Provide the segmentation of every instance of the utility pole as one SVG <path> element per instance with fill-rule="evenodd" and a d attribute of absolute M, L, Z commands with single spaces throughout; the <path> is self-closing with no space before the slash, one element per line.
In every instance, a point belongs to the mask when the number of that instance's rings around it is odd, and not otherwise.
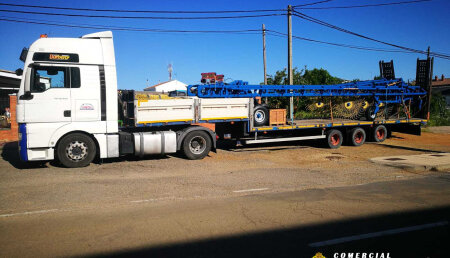
<path fill-rule="evenodd" d="M 262 24 L 262 29 L 263 47 L 263 57 L 264 75 L 264 85 L 267 85 L 267 78 L 266 61 L 266 51 L 265 34 L 265 24 Z M 266 96 L 265 100 L 265 103 L 268 104 L 268 98 Z"/>
<path fill-rule="evenodd" d="M 427 109 L 428 113 L 426 114 L 427 116 L 427 120 L 431 119 L 430 118 L 430 112 L 432 93 L 432 86 L 433 70 L 434 58 L 433 56 L 430 60 L 430 48 L 428 45 L 427 54 L 427 60 L 429 72 L 429 76 L 427 86 Z"/>
<path fill-rule="evenodd" d="M 264 73 L 264 85 L 267 85 L 267 81 L 266 64 L 266 51 L 265 34 L 265 26 L 266 25 L 262 24 L 262 31 L 263 47 L 263 57 Z"/>
<path fill-rule="evenodd" d="M 287 13 L 288 23 L 288 77 L 289 85 L 293 85 L 293 76 L 292 57 L 292 16 L 291 18 L 292 12 L 292 6 L 288 5 Z M 290 117 L 292 124 L 293 122 L 294 116 L 294 112 L 293 97 L 290 97 Z"/>

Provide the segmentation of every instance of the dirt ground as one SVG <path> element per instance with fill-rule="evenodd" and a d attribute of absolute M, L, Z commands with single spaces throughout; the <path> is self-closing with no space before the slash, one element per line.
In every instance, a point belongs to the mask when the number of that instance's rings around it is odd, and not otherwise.
<path fill-rule="evenodd" d="M 424 132 L 422 137 L 396 133 L 382 144 L 368 143 L 360 147 L 344 146 L 336 150 L 319 147 L 316 141 L 279 144 L 271 144 L 236 148 L 225 143 L 203 160 L 195 161 L 186 160 L 179 156 L 151 157 L 141 160 L 131 157 L 95 163 L 86 168 L 74 169 L 62 168 L 53 163 L 25 165 L 18 160 L 16 150 L 5 150 L 0 161 L 0 256 L 36 256 L 40 257 L 102 254 L 112 254 L 144 248 L 151 248 L 238 235 L 353 219 L 367 216 L 446 207 L 450 205 L 450 176 L 447 172 L 417 171 L 413 172 L 373 163 L 368 160 L 375 157 L 450 152 L 450 135 L 445 130 L 438 133 Z M 194 256 L 207 256 L 220 254 L 215 250 L 204 255 L 194 252 Z M 331 236 L 336 231 L 321 229 L 325 236 Z"/>

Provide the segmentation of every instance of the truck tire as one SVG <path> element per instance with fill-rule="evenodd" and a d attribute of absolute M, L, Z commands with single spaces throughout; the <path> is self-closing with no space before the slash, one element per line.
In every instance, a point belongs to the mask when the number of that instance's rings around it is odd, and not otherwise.
<path fill-rule="evenodd" d="M 269 113 L 268 109 L 264 106 L 257 106 L 254 111 L 254 126 L 263 126 L 268 124 L 269 120 Z"/>
<path fill-rule="evenodd" d="M 95 157 L 96 153 L 96 146 L 93 140 L 88 136 L 84 134 L 80 133 L 74 133 L 65 136 L 58 144 L 56 149 L 57 153 L 57 157 L 60 163 L 64 166 L 70 168 L 75 168 L 88 166 L 92 162 Z"/>
<path fill-rule="evenodd" d="M 327 136 L 326 138 L 328 145 L 331 149 L 335 149 L 339 148 L 342 144 L 343 140 L 343 136 L 341 132 L 341 131 L 334 129 L 327 131 Z"/>
<path fill-rule="evenodd" d="M 360 146 L 364 144 L 366 139 L 366 135 L 365 130 L 360 127 L 356 127 L 358 128 L 353 128 L 350 132 L 350 144 L 353 146 Z"/>
<path fill-rule="evenodd" d="M 386 138 L 388 133 L 387 128 L 383 125 L 377 125 L 373 130 L 373 138 L 375 142 L 383 142 Z"/>
<path fill-rule="evenodd" d="M 184 154 L 188 159 L 195 160 L 202 159 L 209 154 L 211 149 L 212 143 L 210 136 L 206 132 L 196 130 L 198 131 L 193 131 L 188 134 L 184 139 L 182 145 L 182 149 Z"/>

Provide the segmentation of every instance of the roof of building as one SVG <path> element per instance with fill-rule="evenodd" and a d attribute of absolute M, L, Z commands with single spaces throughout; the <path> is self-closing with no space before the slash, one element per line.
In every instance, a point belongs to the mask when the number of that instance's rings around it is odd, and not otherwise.
<path fill-rule="evenodd" d="M 432 86 L 450 86 L 450 78 L 447 78 L 443 80 L 433 81 L 432 82 Z"/>
<path fill-rule="evenodd" d="M 158 86 L 162 86 L 162 85 L 174 82 L 177 82 L 184 85 L 188 85 L 184 83 L 177 80 L 170 80 L 168 81 L 162 82 L 155 85 L 154 85 L 144 88 L 144 90 L 147 90 L 158 87 Z"/>
<path fill-rule="evenodd" d="M 436 87 L 445 86 L 450 86 L 450 78 L 445 78 L 443 74 L 439 79 L 436 75 L 434 79 L 433 77 L 432 83 L 432 86 L 438 86 Z"/>
<path fill-rule="evenodd" d="M 0 89 L 2 93 L 5 93 L 5 91 L 10 93 L 17 92 L 20 86 L 22 76 L 17 76 L 14 72 L 0 69 Z"/>
<path fill-rule="evenodd" d="M 17 75 L 15 75 L 17 74 L 13 71 L 4 70 L 0 69 L 0 76 L 5 77 L 21 80 L 22 77 Z"/>

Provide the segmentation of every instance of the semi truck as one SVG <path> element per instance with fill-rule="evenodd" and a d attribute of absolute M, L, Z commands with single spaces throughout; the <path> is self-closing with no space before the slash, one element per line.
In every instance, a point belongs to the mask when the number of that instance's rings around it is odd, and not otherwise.
<path fill-rule="evenodd" d="M 24 63 L 24 68 L 17 72 L 22 75 L 17 104 L 17 120 L 19 124 L 19 156 L 25 162 L 57 159 L 63 166 L 72 168 L 87 166 L 95 159 L 115 158 L 126 155 L 142 156 L 156 154 L 162 155 L 179 152 L 189 159 L 201 159 L 216 149 L 217 139 L 238 140 L 245 144 L 320 139 L 332 148 L 338 148 L 346 140 L 352 145 L 360 147 L 368 138 L 382 143 L 392 130 L 420 134 L 420 126 L 427 122 L 426 116 L 415 117 L 419 113 L 423 114 L 428 92 L 422 87 L 409 85 L 400 79 L 389 80 L 385 79 L 360 82 L 351 82 L 335 85 L 249 85 L 241 80 L 226 84 L 221 80 L 210 81 L 211 74 L 200 84 L 188 86 L 188 96 L 171 97 L 133 90 L 118 90 L 113 36 L 111 30 L 82 36 L 78 38 L 57 38 L 41 37 L 28 48 L 23 48 L 20 58 Z M 294 97 L 312 99 L 310 106 L 315 110 L 327 109 L 331 116 L 314 119 L 286 119 L 285 113 L 275 123 L 271 120 L 275 115 L 267 104 L 260 102 L 261 98 Z M 402 111 L 393 116 L 386 106 L 392 106 Z M 331 101 L 339 100 L 344 108 L 337 108 Z M 351 110 L 352 115 L 346 115 L 347 110 Z"/>

